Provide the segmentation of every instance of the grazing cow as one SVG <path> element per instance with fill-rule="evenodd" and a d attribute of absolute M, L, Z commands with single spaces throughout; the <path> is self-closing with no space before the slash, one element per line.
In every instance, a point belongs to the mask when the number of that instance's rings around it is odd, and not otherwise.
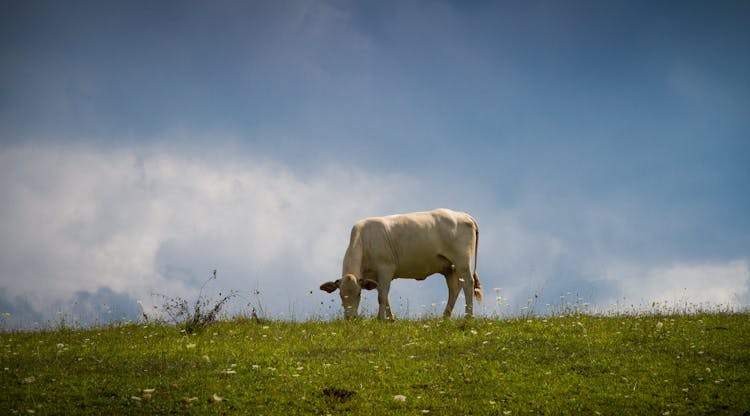
<path fill-rule="evenodd" d="M 388 296 L 391 282 L 394 278 L 409 278 L 422 280 L 435 273 L 444 274 L 448 288 L 448 300 L 443 317 L 450 317 L 460 290 L 463 287 L 466 302 L 465 314 L 468 318 L 473 316 L 473 296 L 482 301 L 481 287 L 476 272 L 478 236 L 477 222 L 468 214 L 445 209 L 437 209 L 432 211 L 368 218 L 358 221 L 352 228 L 350 241 L 343 260 L 342 278 L 322 284 L 319 289 L 331 293 L 339 289 L 346 318 L 356 318 L 362 289 L 371 290 L 377 288 L 379 305 L 378 319 L 394 319 Z M 474 259 L 474 273 L 470 272 L 472 255 Z"/>

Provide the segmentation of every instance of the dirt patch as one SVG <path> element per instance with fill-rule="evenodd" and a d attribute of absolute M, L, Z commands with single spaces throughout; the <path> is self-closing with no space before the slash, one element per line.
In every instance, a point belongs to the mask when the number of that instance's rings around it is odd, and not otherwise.
<path fill-rule="evenodd" d="M 337 388 L 331 387 L 323 389 L 323 395 L 330 398 L 335 399 L 339 401 L 344 402 L 352 398 L 356 393 L 356 392 L 344 389 Z"/>

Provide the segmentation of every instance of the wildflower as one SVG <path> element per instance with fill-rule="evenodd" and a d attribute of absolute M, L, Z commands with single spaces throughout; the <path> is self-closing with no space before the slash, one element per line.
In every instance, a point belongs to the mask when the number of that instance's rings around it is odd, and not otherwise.
<path fill-rule="evenodd" d="M 394 400 L 404 402 L 406 401 L 406 396 L 402 395 L 398 394 L 400 395 L 396 395 L 392 398 L 394 398 Z"/>

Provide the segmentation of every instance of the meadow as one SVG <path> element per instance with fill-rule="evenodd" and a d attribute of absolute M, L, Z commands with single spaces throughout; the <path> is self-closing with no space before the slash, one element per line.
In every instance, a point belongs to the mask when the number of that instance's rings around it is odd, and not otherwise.
<path fill-rule="evenodd" d="M 488 415 L 551 414 L 621 415 L 750 414 L 750 313 L 730 313 L 592 315 L 582 314 L 501 319 L 445 320 L 437 318 L 380 322 L 373 319 L 293 322 L 240 318 L 214 323 L 191 335 L 179 326 L 162 323 L 121 324 L 87 329 L 62 328 L 30 332 L 0 331 L 0 414 L 218 414 L 289 415 L 386 414 L 425 415 L 464 414 Z"/>

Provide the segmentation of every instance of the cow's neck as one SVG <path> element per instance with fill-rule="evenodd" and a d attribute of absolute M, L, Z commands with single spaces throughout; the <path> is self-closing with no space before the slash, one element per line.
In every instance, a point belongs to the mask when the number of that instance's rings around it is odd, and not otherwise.
<path fill-rule="evenodd" d="M 348 274 L 352 274 L 359 278 L 363 278 L 362 273 L 363 252 L 361 242 L 358 238 L 354 241 L 350 242 L 344 257 L 342 271 L 342 277 Z"/>

